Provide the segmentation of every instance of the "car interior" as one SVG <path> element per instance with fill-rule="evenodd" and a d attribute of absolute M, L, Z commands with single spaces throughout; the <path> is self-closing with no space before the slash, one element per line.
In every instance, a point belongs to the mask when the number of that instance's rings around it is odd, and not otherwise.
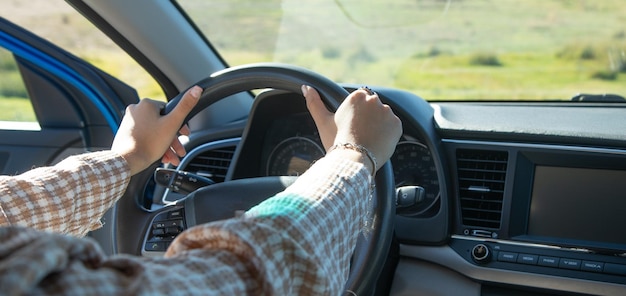
<path fill-rule="evenodd" d="M 157 163 L 132 178 L 125 194 L 104 217 L 104 227 L 90 234 L 107 253 L 160 257 L 178 234 L 194 225 L 234 217 L 290 185 L 307 168 L 326 153 L 299 89 L 302 84 L 318 89 L 329 110 L 335 110 L 349 93 L 365 85 L 374 90 L 402 121 L 403 134 L 392 157 L 377 174 L 373 231 L 359 237 L 346 287 L 360 295 L 626 295 L 626 98 L 626 12 L 619 0 L 589 1 L 508 1 L 466 0 L 388 1 L 314 0 L 310 1 L 196 0 L 161 1 L 147 0 L 47 0 L 48 11 L 34 12 L 37 6 L 4 1 L 7 13 L 0 12 L 0 76 L 3 81 L 19 80 L 23 85 L 35 119 L 0 118 L 0 166 L 3 174 L 15 174 L 36 166 L 51 165 L 72 154 L 109 148 L 126 106 L 148 95 L 167 101 L 165 113 L 175 107 L 185 90 L 195 85 L 205 88 L 199 104 L 186 119 L 192 133 L 183 139 L 187 153 L 177 167 Z M 129 67 L 110 74 L 105 65 L 117 63 L 115 55 L 93 58 L 111 46 L 122 51 L 149 76 L 158 91 L 146 93 Z M 77 29 L 79 24 L 87 24 L 111 43 L 96 47 L 88 34 L 76 34 L 70 46 L 50 36 L 56 30 Z M 0 82 L 0 101 L 11 101 L 8 84 Z M 42 26 L 48 14 L 59 29 Z"/>

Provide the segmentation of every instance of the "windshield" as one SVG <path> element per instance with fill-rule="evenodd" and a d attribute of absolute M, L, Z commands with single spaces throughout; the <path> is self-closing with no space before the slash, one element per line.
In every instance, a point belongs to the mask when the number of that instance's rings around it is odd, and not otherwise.
<path fill-rule="evenodd" d="M 299 65 L 320 73 L 338 82 L 394 87 L 411 91 L 428 100 L 567 100 L 580 93 L 626 95 L 626 11 L 621 0 L 397 0 L 389 1 L 373 0 L 179 0 L 180 5 L 229 65 L 270 61 Z"/>

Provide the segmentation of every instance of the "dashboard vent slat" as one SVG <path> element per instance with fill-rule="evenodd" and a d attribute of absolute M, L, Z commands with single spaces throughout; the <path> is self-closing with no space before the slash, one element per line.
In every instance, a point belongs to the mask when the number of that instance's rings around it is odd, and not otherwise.
<path fill-rule="evenodd" d="M 507 167 L 508 153 L 504 151 L 473 150 L 459 149 L 456 154 L 457 170 L 462 221 L 462 224 L 469 227 L 476 227 L 492 229 L 499 229 L 501 223 L 503 198 Z"/>
<path fill-rule="evenodd" d="M 235 151 L 236 146 L 229 146 L 205 151 L 195 157 L 189 162 L 185 168 L 185 170 L 191 172 L 210 178 L 217 183 L 223 182 L 225 178 L 233 156 Z"/>

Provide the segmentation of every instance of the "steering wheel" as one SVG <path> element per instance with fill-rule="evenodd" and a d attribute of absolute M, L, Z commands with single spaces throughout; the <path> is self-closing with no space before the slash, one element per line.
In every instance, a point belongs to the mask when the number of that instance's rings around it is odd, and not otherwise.
<path fill-rule="evenodd" d="M 188 116 L 187 120 L 214 103 L 230 95 L 248 90 L 270 88 L 299 93 L 301 85 L 306 84 L 315 88 L 331 111 L 335 111 L 348 93 L 345 89 L 332 81 L 316 73 L 306 69 L 289 65 L 270 63 L 259 63 L 230 68 L 215 73 L 197 83 L 204 90 L 198 103 Z M 360 295 L 370 293 L 374 290 L 378 278 L 386 260 L 392 239 L 395 213 L 394 197 L 395 189 L 391 166 L 388 161 L 376 174 L 373 208 L 372 230 L 359 236 L 352 260 L 349 276 L 345 288 Z M 244 203 L 250 207 L 282 190 L 292 183 L 293 179 L 282 177 L 262 177 L 228 181 L 205 187 L 194 192 L 177 205 L 184 208 L 186 227 L 232 216 L 232 210 Z M 137 253 L 137 243 L 143 251 L 142 242 L 137 241 L 136 237 L 146 237 L 146 232 L 150 230 L 155 216 L 159 214 L 145 211 L 136 203 L 137 197 L 128 193 L 117 203 L 115 216 L 116 224 L 115 231 L 118 251 L 124 252 Z M 127 192 L 143 192 L 141 187 L 151 175 L 154 166 L 133 177 L 142 181 L 132 180 Z M 165 106 L 164 113 L 170 112 L 182 98 L 183 91 Z M 141 232 L 129 229 L 128 225 L 145 225 Z"/>

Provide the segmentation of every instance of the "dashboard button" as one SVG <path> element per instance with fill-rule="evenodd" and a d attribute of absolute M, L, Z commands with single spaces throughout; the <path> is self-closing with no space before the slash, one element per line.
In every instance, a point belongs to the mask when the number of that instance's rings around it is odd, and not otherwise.
<path fill-rule="evenodd" d="M 581 266 L 581 270 L 587 271 L 598 272 L 602 272 L 604 268 L 604 263 L 600 262 L 584 261 L 583 261 Z"/>
<path fill-rule="evenodd" d="M 163 223 L 165 228 L 170 227 L 183 227 L 183 221 L 181 220 L 175 220 L 171 221 L 167 221 Z"/>
<path fill-rule="evenodd" d="M 183 209 L 178 209 L 180 210 L 176 210 L 168 212 L 168 219 L 182 219 L 183 215 Z"/>
<path fill-rule="evenodd" d="M 165 233 L 171 235 L 176 235 L 183 231 L 178 227 L 168 227 L 166 228 L 165 229 Z"/>
<path fill-rule="evenodd" d="M 626 265 L 617 264 L 609 263 L 605 263 L 604 268 L 604 272 L 607 273 L 619 275 L 623 275 L 622 276 L 626 275 Z"/>
<path fill-rule="evenodd" d="M 499 261 L 506 262 L 513 262 L 513 263 L 517 262 L 518 254 L 519 253 L 508 252 L 500 251 L 498 254 L 497 260 Z"/>
<path fill-rule="evenodd" d="M 483 244 L 479 244 L 475 246 L 474 247 L 471 252 L 471 255 L 475 262 L 480 263 L 480 264 L 488 262 L 490 260 L 491 256 L 489 248 L 485 245 Z"/>
<path fill-rule="evenodd" d="M 559 263 L 559 267 L 561 268 L 577 270 L 580 269 L 581 265 L 581 260 L 571 259 L 565 258 L 561 258 Z"/>
<path fill-rule="evenodd" d="M 162 252 L 166 250 L 166 247 L 164 242 L 147 242 L 145 246 L 145 251 L 155 251 Z"/>
<path fill-rule="evenodd" d="M 519 254 L 517 261 L 519 263 L 525 264 L 536 265 L 538 261 L 538 255 L 528 254 Z"/>
<path fill-rule="evenodd" d="M 538 261 L 538 265 L 542 266 L 551 267 L 555 267 L 555 268 L 559 267 L 559 263 L 560 259 L 557 257 L 540 256 Z"/>

